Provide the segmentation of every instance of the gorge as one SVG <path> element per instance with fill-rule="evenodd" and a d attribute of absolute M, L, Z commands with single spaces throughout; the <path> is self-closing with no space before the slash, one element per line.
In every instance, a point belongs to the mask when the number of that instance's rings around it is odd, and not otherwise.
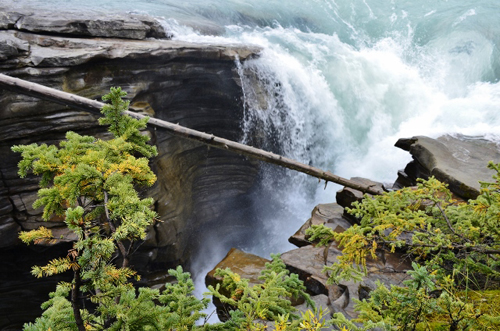
<path fill-rule="evenodd" d="M 397 36 L 375 36 L 363 46 L 345 41 L 353 37 L 341 29 L 333 34 L 324 17 L 313 23 L 309 11 L 286 18 L 273 27 L 272 19 L 258 18 L 259 13 L 244 15 L 240 9 L 241 26 L 232 25 L 235 15 L 221 19 L 227 27 L 214 24 L 218 15 L 201 20 L 158 21 L 147 16 L 134 14 L 90 15 L 30 10 L 26 6 L 0 8 L 0 72 L 98 100 L 112 86 L 120 86 L 128 92 L 132 106 L 147 114 L 230 139 L 245 142 L 316 165 L 348 177 L 361 176 L 385 182 L 394 180 L 396 173 L 410 158 L 392 147 L 398 138 L 418 135 L 462 132 L 467 135 L 484 134 L 488 140 L 498 141 L 498 70 L 496 40 L 471 36 L 456 41 L 443 51 L 451 64 L 459 67 L 477 58 L 480 68 L 465 66 L 465 76 L 458 79 L 454 71 L 441 73 L 442 77 L 424 77 L 427 71 L 437 69 L 411 58 L 411 48 L 399 49 Z M 231 154 L 149 130 L 161 154 L 152 165 L 160 180 L 147 194 L 155 197 L 161 219 L 136 255 L 135 267 L 151 277 L 151 284 L 166 280 L 160 271 L 182 262 L 193 269 L 208 271 L 225 255 L 229 247 L 236 246 L 262 256 L 291 249 L 286 240 L 306 220 L 311 209 L 319 202 L 333 202 L 337 186 L 329 184 L 326 191 L 316 181 Z M 0 294 L 2 301 L 0 323 L 3 329 L 39 315 L 38 305 L 56 280 L 29 280 L 30 266 L 68 247 L 64 243 L 38 251 L 20 245 L 16 233 L 21 229 L 30 229 L 38 225 L 39 212 L 31 209 L 36 188 L 35 181 L 20 180 L 15 173 L 17 160 L 10 150 L 10 145 L 37 142 L 57 143 L 68 129 L 98 135 L 103 133 L 94 116 L 28 97 L 0 91 L 1 126 L 0 143 L 4 158 L 1 164 L 0 236 L 4 261 Z M 55 219 L 50 226 L 61 234 L 65 231 Z M 404 10 L 394 10 L 404 22 Z M 462 148 L 462 158 L 469 156 Z M 13 307 L 25 306 L 23 312 Z"/>

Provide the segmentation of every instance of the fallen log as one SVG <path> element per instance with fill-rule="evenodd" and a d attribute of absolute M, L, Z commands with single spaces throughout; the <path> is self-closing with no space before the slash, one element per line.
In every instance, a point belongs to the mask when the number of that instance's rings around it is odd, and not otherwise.
<path fill-rule="evenodd" d="M 258 159 L 262 161 L 274 164 L 304 173 L 314 177 L 355 189 L 365 193 L 377 195 L 384 192 L 372 186 L 365 186 L 331 173 L 270 152 L 205 133 L 151 117 L 147 123 L 157 128 L 161 128 L 174 135 L 183 137 L 191 140 L 198 141 L 209 146 L 233 152 L 242 155 Z M 94 113 L 99 114 L 104 103 L 79 96 L 6 75 L 0 73 L 0 87 L 14 92 L 28 95 L 42 99 L 51 101 L 68 107 L 75 108 Z M 129 110 L 124 113 L 134 118 L 140 119 L 146 116 Z"/>

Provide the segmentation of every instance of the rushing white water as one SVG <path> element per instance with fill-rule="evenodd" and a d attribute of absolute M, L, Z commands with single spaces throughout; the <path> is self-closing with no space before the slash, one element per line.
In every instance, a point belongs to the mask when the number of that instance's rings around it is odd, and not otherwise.
<path fill-rule="evenodd" d="M 167 0 L 79 1 L 48 0 L 44 1 L 25 0 L 17 2 L 36 8 L 96 9 L 107 12 L 125 11 L 142 12 L 163 18 L 164 24 L 174 31 L 177 39 L 196 42 L 221 43 L 249 43 L 261 46 L 263 50 L 259 58 L 238 65 L 241 73 L 253 73 L 265 88 L 261 91 L 254 90 L 248 76 L 241 75 L 246 101 L 246 122 L 241 124 L 250 137 L 252 132 L 264 132 L 265 139 L 258 141 L 260 145 L 345 177 L 361 176 L 380 181 L 394 181 L 398 169 L 403 168 L 410 158 L 408 154 L 393 147 L 398 138 L 425 135 L 436 137 L 444 133 L 480 136 L 500 142 L 500 23 L 500 2 L 496 0 L 355 0 L 351 1 L 331 0 L 189 0 L 179 1 Z M 256 217 L 262 220 L 262 239 L 247 250 L 264 256 L 290 248 L 285 241 L 307 218 L 316 202 L 334 202 L 335 184 L 323 191 L 323 185 L 303 175 L 264 166 L 265 186 L 256 198 L 256 204 L 261 206 Z M 210 268 L 224 253 L 213 247 L 207 249 L 213 259 L 202 268 Z"/>

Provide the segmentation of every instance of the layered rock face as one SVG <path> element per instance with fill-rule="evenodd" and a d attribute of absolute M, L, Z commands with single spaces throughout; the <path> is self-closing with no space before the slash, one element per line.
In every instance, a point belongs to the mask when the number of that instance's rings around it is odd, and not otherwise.
<path fill-rule="evenodd" d="M 241 134 L 240 123 L 243 115 L 242 96 L 235 60 L 244 61 L 256 55 L 259 51 L 256 47 L 191 44 L 169 40 L 170 35 L 153 19 L 141 16 L 88 17 L 62 14 L 54 18 L 50 14 L 8 11 L 0 7 L 0 72 L 71 93 L 98 100 L 114 86 L 120 86 L 127 92 L 133 108 L 152 116 L 233 140 L 239 140 Z M 237 227 L 243 231 L 248 230 L 244 218 L 233 213 L 240 206 L 245 207 L 247 193 L 254 187 L 258 166 L 243 157 L 207 147 L 151 129 L 152 142 L 158 146 L 159 156 L 152 161 L 152 167 L 159 178 L 156 185 L 144 193 L 155 198 L 157 211 L 160 218 L 135 256 L 133 265 L 143 273 L 171 267 L 188 259 L 209 228 Z M 106 135 L 106 129 L 98 126 L 96 117 L 91 114 L 0 89 L 0 177 L 0 254 L 9 259 L 9 264 L 1 264 L 0 274 L 6 279 L 0 285 L 0 329 L 6 330 L 41 313 L 38 308 L 55 280 L 34 280 L 29 273 L 31 265 L 45 263 L 50 257 L 66 253 L 69 244 L 61 243 L 53 247 L 26 249 L 17 238 L 18 231 L 40 227 L 41 211 L 32 209 L 38 187 L 36 178 L 20 179 L 17 174 L 17 163 L 20 158 L 10 150 L 11 145 L 37 143 L 57 144 L 68 130 L 100 136 Z M 56 237 L 67 232 L 60 220 L 55 219 L 43 225 L 52 228 Z M 25 306 L 17 312 L 10 303 L 24 299 Z M 23 259 L 17 264 L 10 256 L 22 251 Z M 26 300 L 27 296 L 38 299 Z"/>

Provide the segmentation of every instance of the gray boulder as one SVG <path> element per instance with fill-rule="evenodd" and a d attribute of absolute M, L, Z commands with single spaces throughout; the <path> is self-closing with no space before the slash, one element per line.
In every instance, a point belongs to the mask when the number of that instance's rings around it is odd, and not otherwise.
<path fill-rule="evenodd" d="M 299 247 L 300 247 L 312 244 L 307 238 L 305 231 L 313 225 L 319 225 L 323 224 L 335 231 L 343 231 L 352 225 L 348 221 L 344 216 L 344 209 L 336 203 L 332 203 L 330 204 L 320 204 L 315 207 L 311 214 L 311 218 L 293 235 L 289 238 L 289 242 Z"/>
<path fill-rule="evenodd" d="M 396 184 L 403 186 L 414 185 L 417 178 L 426 178 L 433 176 L 439 180 L 448 184 L 451 191 L 462 198 L 469 199 L 476 198 L 480 190 L 479 181 L 491 181 L 494 172 L 486 167 L 489 161 L 499 162 L 500 158 L 500 148 L 497 144 L 478 137 L 456 136 L 445 135 L 436 139 L 422 136 L 405 139 L 399 139 L 395 146 L 404 150 L 409 151 L 415 161 L 410 163 L 400 175 Z"/>

